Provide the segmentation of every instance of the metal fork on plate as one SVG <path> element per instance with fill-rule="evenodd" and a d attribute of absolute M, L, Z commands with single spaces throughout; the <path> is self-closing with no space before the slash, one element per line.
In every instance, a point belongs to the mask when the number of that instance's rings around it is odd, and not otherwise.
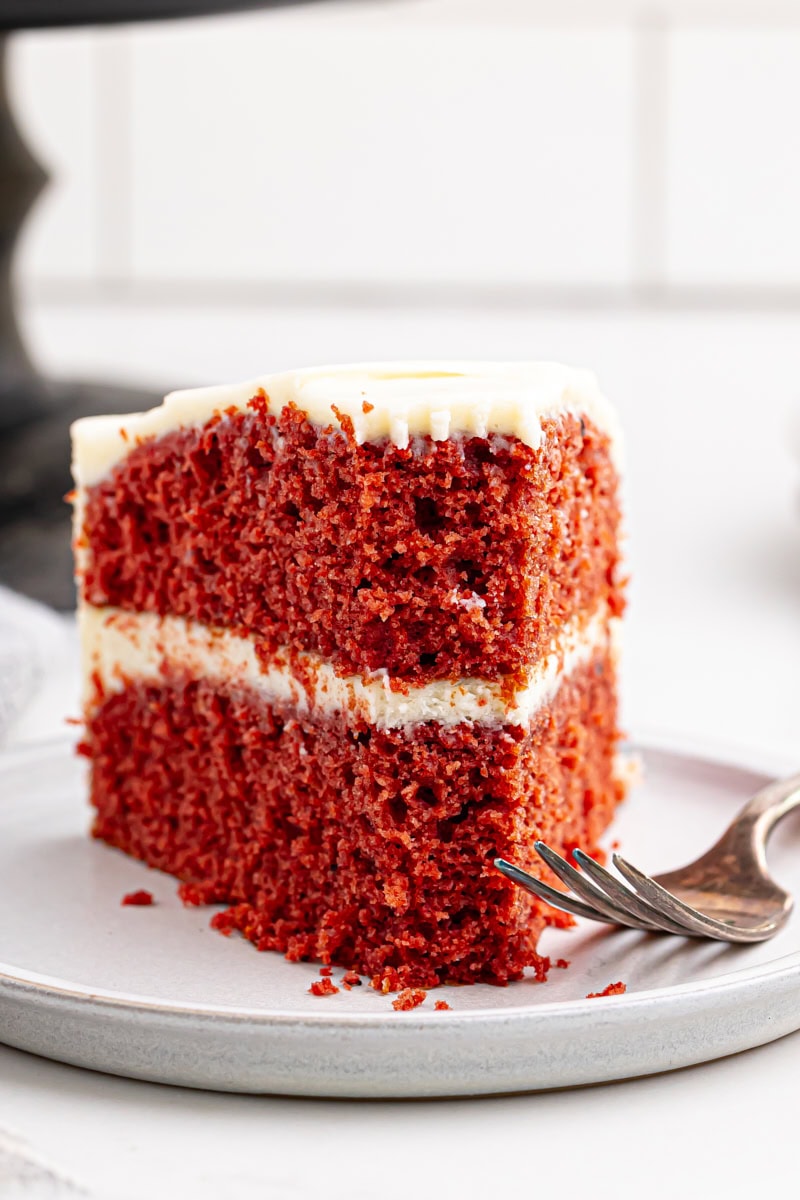
<path fill-rule="evenodd" d="M 535 849 L 546 865 L 571 889 L 571 894 L 561 892 L 503 859 L 495 859 L 495 865 L 506 877 L 556 908 L 597 921 L 646 930 L 744 943 L 767 940 L 784 925 L 792 909 L 792 897 L 774 882 L 767 871 L 765 849 L 770 833 L 781 819 L 800 804 L 800 775 L 765 786 L 748 802 L 711 849 L 694 862 L 678 870 L 650 878 L 617 853 L 611 857 L 621 880 L 578 848 L 572 852 L 579 871 L 543 842 L 535 842 Z"/>

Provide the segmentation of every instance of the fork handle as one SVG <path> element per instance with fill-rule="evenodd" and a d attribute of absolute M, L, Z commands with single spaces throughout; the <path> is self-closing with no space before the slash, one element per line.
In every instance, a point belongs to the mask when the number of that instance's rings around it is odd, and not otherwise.
<path fill-rule="evenodd" d="M 800 807 L 800 774 L 789 778 L 772 782 L 761 789 L 745 804 L 712 847 L 698 859 L 680 870 L 680 882 L 683 887 L 704 888 L 710 876 L 717 882 L 729 876 L 741 876 L 743 864 L 748 864 L 746 874 L 754 863 L 762 875 L 767 875 L 766 846 L 770 834 L 781 819 L 794 809 Z M 669 887 L 670 875 L 659 877 L 658 881 Z"/>
<path fill-rule="evenodd" d="M 732 853 L 736 859 L 745 853 L 751 854 L 765 871 L 765 849 L 769 836 L 779 821 L 791 811 L 800 806 L 800 774 L 782 780 L 774 781 L 757 792 L 740 811 L 709 853 L 718 856 L 724 853 Z"/>
<path fill-rule="evenodd" d="M 759 835 L 765 840 L 780 820 L 791 811 L 800 806 L 800 773 L 786 779 L 774 781 L 763 788 L 748 802 L 733 821 L 732 826 L 744 825 L 751 826 L 754 834 Z"/>

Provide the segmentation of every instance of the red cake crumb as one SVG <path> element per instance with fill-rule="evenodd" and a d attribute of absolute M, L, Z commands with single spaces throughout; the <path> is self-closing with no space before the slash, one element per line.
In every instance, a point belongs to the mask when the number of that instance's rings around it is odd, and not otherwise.
<path fill-rule="evenodd" d="M 309 993 L 318 996 L 327 996 L 339 993 L 339 988 L 335 986 L 330 978 L 325 977 L 321 979 L 314 981 L 308 989 Z"/>
<path fill-rule="evenodd" d="M 149 906 L 154 904 L 154 897 L 152 893 L 143 889 L 141 889 L 124 895 L 121 901 L 121 906 Z"/>
<path fill-rule="evenodd" d="M 616 995 L 620 995 L 626 993 L 626 984 L 622 982 L 611 983 L 601 992 L 587 994 L 586 998 L 599 998 Z"/>
<path fill-rule="evenodd" d="M 567 969 L 570 965 L 570 961 L 563 958 L 558 958 L 555 962 L 554 966 L 559 969 Z"/>
<path fill-rule="evenodd" d="M 362 986 L 362 981 L 359 975 L 354 971 L 347 971 L 342 978 L 342 983 L 351 986 Z"/>
<path fill-rule="evenodd" d="M 536 982 L 543 983 L 547 980 L 551 965 L 551 961 L 549 956 L 545 956 L 535 955 L 531 964 Z"/>
<path fill-rule="evenodd" d="M 332 976 L 333 972 L 332 968 L 328 966 L 324 966 L 320 968 L 319 974 L 324 977 Z"/>
<path fill-rule="evenodd" d="M 374 975 L 370 981 L 370 986 L 377 991 L 386 994 L 399 991 L 402 985 L 398 971 L 394 966 L 388 966 L 380 972 Z"/>
<path fill-rule="evenodd" d="M 208 903 L 206 898 L 207 892 L 203 886 L 189 882 L 185 882 L 180 884 L 177 890 L 177 894 L 182 903 L 187 907 L 201 907 Z"/>
<path fill-rule="evenodd" d="M 435 1011 L 451 1011 L 451 1007 L 446 1001 L 442 1000 L 437 1000 L 434 1005 Z"/>
<path fill-rule="evenodd" d="M 427 994 L 423 989 L 404 988 L 392 1002 L 392 1007 L 397 1011 L 408 1011 L 413 1009 L 422 1004 L 426 998 Z"/>

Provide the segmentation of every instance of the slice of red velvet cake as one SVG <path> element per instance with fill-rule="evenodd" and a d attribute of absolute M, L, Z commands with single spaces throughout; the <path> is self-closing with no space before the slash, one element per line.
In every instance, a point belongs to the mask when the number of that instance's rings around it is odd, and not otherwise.
<path fill-rule="evenodd" d="M 619 576 L 618 440 L 613 415 L 591 375 L 552 364 L 455 364 L 357 366 L 284 373 L 238 386 L 176 393 L 149 414 L 81 420 L 74 428 L 77 554 L 85 677 L 85 715 L 95 836 L 183 880 L 186 898 L 228 905 L 213 921 L 224 932 L 239 930 L 260 948 L 340 964 L 403 986 L 515 979 L 536 960 L 536 942 L 546 919 L 559 919 L 493 868 L 496 855 L 543 873 L 531 843 L 541 837 L 557 850 L 594 846 L 622 795 L 616 762 L 615 628 L 623 605 Z"/>

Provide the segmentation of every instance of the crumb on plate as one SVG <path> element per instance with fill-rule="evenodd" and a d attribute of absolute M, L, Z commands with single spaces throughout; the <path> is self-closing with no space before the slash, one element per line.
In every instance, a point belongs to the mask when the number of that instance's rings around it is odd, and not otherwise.
<path fill-rule="evenodd" d="M 609 996 L 620 995 L 626 993 L 627 988 L 625 983 L 620 981 L 615 983 L 610 983 L 606 988 L 599 992 L 587 994 L 586 998 L 600 998 Z"/>
<path fill-rule="evenodd" d="M 121 906 L 149 906 L 154 904 L 154 897 L 152 893 L 144 889 L 140 889 L 124 895 L 121 901 Z"/>
<path fill-rule="evenodd" d="M 327 996 L 339 993 L 339 988 L 333 984 L 332 980 L 328 977 L 324 977 L 319 980 L 315 980 L 308 989 L 309 993 L 316 996 Z"/>
<path fill-rule="evenodd" d="M 401 990 L 392 1003 L 393 1008 L 397 1011 L 407 1011 L 415 1008 L 423 1003 L 427 994 L 425 990 L 418 988 L 406 988 Z"/>

